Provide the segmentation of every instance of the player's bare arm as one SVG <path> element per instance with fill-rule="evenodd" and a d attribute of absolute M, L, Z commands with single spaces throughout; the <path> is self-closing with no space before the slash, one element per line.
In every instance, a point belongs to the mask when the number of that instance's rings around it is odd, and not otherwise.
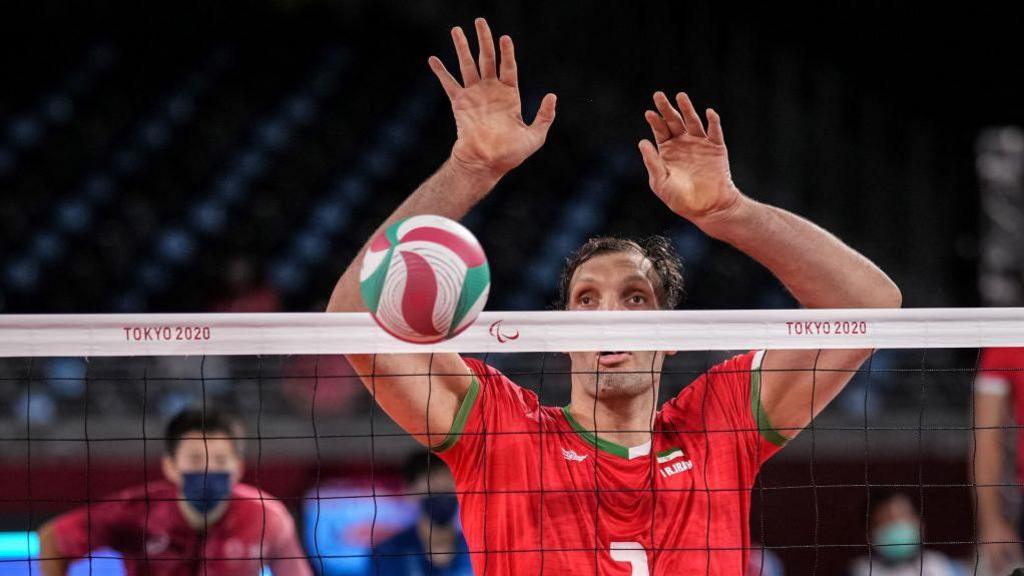
<path fill-rule="evenodd" d="M 707 234 L 732 245 L 767 267 L 806 308 L 871 308 L 900 307 L 903 298 L 899 289 L 879 267 L 826 231 L 793 213 L 755 201 L 741 193 L 731 178 L 721 118 L 711 108 L 706 111 L 707 127 L 684 92 L 676 95 L 674 106 L 663 92 L 654 94 L 655 111 L 649 110 L 644 115 L 653 132 L 654 143 L 644 139 L 639 145 L 653 192 L 675 213 L 691 221 Z M 791 438 L 839 394 L 854 372 L 871 354 L 871 350 L 772 350 L 765 355 L 762 366 L 761 403 L 773 428 Z"/>
<path fill-rule="evenodd" d="M 1007 515 L 1002 490 L 1004 478 L 1004 429 L 1010 422 L 1008 393 L 995 393 L 976 385 L 974 397 L 974 446 L 971 453 L 973 482 L 977 485 L 978 531 L 979 541 L 992 543 L 979 546 L 979 551 L 995 573 L 1005 573 L 1024 560 L 1021 555 L 1017 532 Z"/>
<path fill-rule="evenodd" d="M 44 576 L 66 576 L 68 569 L 68 561 L 61 556 L 52 524 L 48 522 L 41 527 L 38 531 L 40 546 L 40 550 L 39 554 L 41 571 Z"/>
<path fill-rule="evenodd" d="M 543 99 L 532 124 L 526 124 L 522 116 L 513 41 L 507 35 L 499 38 L 497 51 L 488 23 L 480 17 L 475 23 L 479 48 L 478 57 L 474 59 L 467 37 L 460 27 L 453 28 L 451 33 L 459 64 L 461 82 L 435 57 L 429 58 L 429 65 L 450 100 L 458 135 L 450 156 L 438 171 L 416 189 L 381 226 L 373 236 L 399 220 L 421 214 L 435 214 L 458 220 L 489 193 L 505 174 L 522 163 L 542 146 L 555 116 L 555 95 L 549 94 Z M 450 429 L 461 401 L 471 382 L 470 371 L 457 354 L 413 354 L 409 355 L 349 355 L 348 359 L 382 408 L 401 426 L 424 444 L 430 446 L 441 443 Z M 367 247 L 364 246 L 339 280 L 329 302 L 327 312 L 366 311 L 359 293 L 359 267 Z"/>

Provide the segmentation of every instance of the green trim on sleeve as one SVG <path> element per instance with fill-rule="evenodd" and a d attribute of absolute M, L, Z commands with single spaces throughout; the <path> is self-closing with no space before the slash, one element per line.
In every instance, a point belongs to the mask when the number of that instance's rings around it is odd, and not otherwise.
<path fill-rule="evenodd" d="M 751 412 L 753 416 L 758 430 L 764 439 L 774 445 L 781 447 L 787 443 L 789 439 L 776 430 L 772 425 L 767 414 L 761 402 L 761 362 L 763 358 L 764 351 L 760 351 L 755 357 L 756 365 L 751 365 L 751 379 L 750 392 Z"/>
<path fill-rule="evenodd" d="M 464 397 L 447 436 L 440 444 L 431 447 L 431 451 L 439 453 L 449 449 L 458 441 L 463 431 L 470 412 L 475 404 L 479 394 L 480 386 L 476 376 L 471 379 L 471 384 Z"/>

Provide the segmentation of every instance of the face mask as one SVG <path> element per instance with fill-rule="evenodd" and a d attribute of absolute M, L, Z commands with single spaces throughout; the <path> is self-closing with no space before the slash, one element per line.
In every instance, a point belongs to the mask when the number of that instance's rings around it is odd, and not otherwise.
<path fill-rule="evenodd" d="M 918 557 L 920 545 L 920 535 L 918 526 L 910 522 L 898 521 L 877 527 L 873 534 L 873 542 L 876 552 L 885 559 L 896 562 L 908 560 Z"/>
<path fill-rule="evenodd" d="M 226 472 L 191 472 L 182 474 L 183 482 L 182 488 L 186 501 L 193 509 L 201 514 L 205 514 L 214 508 L 226 497 L 230 494 L 232 488 L 230 474 Z"/>
<path fill-rule="evenodd" d="M 423 510 L 430 518 L 432 523 L 436 525 L 447 525 L 451 523 L 457 511 L 457 500 L 456 496 L 449 494 L 443 494 L 439 495 L 431 495 L 421 500 L 421 506 Z"/>

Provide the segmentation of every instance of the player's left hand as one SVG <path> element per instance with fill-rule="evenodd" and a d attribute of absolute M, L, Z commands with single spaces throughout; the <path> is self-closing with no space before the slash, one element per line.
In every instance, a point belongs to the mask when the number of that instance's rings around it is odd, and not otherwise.
<path fill-rule="evenodd" d="M 704 222 L 717 221 L 727 216 L 737 207 L 742 196 L 732 181 L 720 117 L 710 108 L 706 111 L 708 123 L 707 130 L 687 95 L 681 92 L 676 95 L 677 110 L 661 91 L 654 93 L 654 102 L 657 112 L 651 110 L 645 111 L 645 118 L 652 130 L 655 144 L 645 139 L 640 142 L 639 147 L 649 175 L 649 185 L 653 192 L 675 213 L 699 225 Z"/>

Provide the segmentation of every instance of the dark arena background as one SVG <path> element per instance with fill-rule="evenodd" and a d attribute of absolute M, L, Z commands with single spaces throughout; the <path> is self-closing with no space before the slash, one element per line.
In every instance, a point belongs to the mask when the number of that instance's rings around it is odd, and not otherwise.
<path fill-rule="evenodd" d="M 486 249 L 493 277 L 487 310 L 549 310 L 556 305 L 558 274 L 566 254 L 594 234 L 665 234 L 674 241 L 685 263 L 686 310 L 796 308 L 797 303 L 767 270 L 673 214 L 651 193 L 636 143 L 650 132 L 643 118 L 654 90 L 687 90 L 699 110 L 712 105 L 723 119 L 734 181 L 749 196 L 807 217 L 873 260 L 901 287 L 904 308 L 1024 306 L 1024 91 L 1020 90 L 1021 18 L 1015 9 L 969 5 L 912 7 L 857 3 L 793 6 L 674 2 L 439 2 L 435 1 L 65 2 L 44 0 L 0 6 L 0 314 L 322 312 L 339 276 L 371 233 L 448 155 L 456 135 L 448 102 L 426 64 L 433 53 L 455 70 L 449 30 L 481 16 L 516 42 L 524 114 L 530 119 L 546 91 L 558 94 L 558 115 L 543 149 L 507 177 L 464 221 Z M 0 358 L 0 575 L 41 573 L 23 561 L 41 524 L 86 502 L 159 477 L 164 423 L 184 407 L 213 403 L 240 416 L 247 431 L 245 481 L 279 498 L 291 513 L 315 574 L 372 574 L 365 557 L 371 529 L 395 531 L 414 517 L 416 506 L 375 494 L 400 493 L 405 459 L 418 446 L 380 410 L 339 355 L 258 356 L 252 355 L 113 358 Z M 969 466 L 977 349 L 879 350 L 866 377 L 858 376 L 801 437 L 763 467 L 752 502 L 750 537 L 782 563 L 750 574 L 841 574 L 854 558 L 869 554 L 868 499 L 878 488 L 909 494 L 921 519 L 926 548 L 948 555 L 968 574 L 983 574 L 975 560 L 978 520 Z M 555 406 L 569 401 L 566 357 L 549 353 L 502 359 L 495 364 Z M 695 352 L 676 356 L 662 383 L 663 399 L 675 394 L 721 353 Z M 119 561 L 96 560 L 76 573 L 120 574 Z"/>

